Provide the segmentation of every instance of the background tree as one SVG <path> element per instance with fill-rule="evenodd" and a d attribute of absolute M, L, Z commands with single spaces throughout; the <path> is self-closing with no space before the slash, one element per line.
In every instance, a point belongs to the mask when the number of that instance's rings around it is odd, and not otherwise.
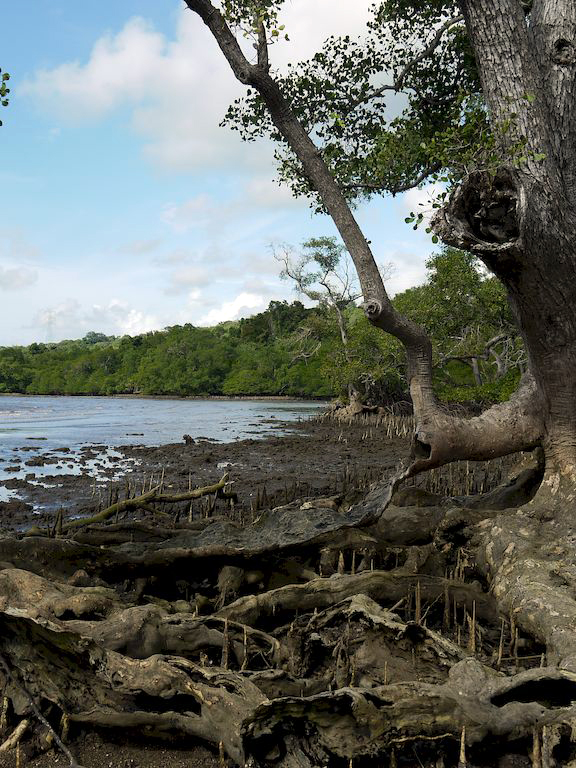
<path fill-rule="evenodd" d="M 2 71 L 0 68 L 0 104 L 4 107 L 8 106 L 9 102 L 8 94 L 10 93 L 10 89 L 7 85 L 7 83 L 10 79 L 10 74 L 6 72 L 2 73 Z M 2 121 L 0 119 L 0 126 L 2 125 Z"/>
<path fill-rule="evenodd" d="M 346 351 L 348 344 L 347 322 L 344 313 L 361 295 L 356 276 L 345 247 L 337 242 L 336 237 L 322 237 L 306 240 L 302 246 L 302 253 L 297 256 L 289 246 L 274 249 L 275 258 L 283 264 L 281 277 L 292 280 L 298 292 L 319 305 L 327 308 L 334 313 L 337 323 L 343 347 Z"/>

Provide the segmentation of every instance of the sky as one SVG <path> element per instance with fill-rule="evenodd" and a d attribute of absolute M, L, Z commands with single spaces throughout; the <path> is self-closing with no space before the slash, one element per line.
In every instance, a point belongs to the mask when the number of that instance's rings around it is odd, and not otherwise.
<path fill-rule="evenodd" d="M 280 265 L 272 256 L 272 246 L 287 243 L 297 248 L 309 237 L 336 234 L 334 225 L 276 183 L 272 144 L 266 140 L 245 144 L 234 131 L 218 127 L 229 103 L 244 93 L 202 22 L 178 0 L 102 0 L 96 4 L 68 0 L 37 0 L 3 4 L 0 34 L 0 67 L 10 73 L 10 105 L 2 110 L 0 134 L 0 346 L 81 338 L 91 330 L 111 335 L 138 334 L 178 324 L 211 325 L 264 311 L 270 301 L 299 298 L 289 283 L 280 279 Z M 394 265 L 387 286 L 391 294 L 424 281 L 424 262 L 434 249 L 428 236 L 404 223 L 404 217 L 429 197 L 425 190 L 414 190 L 396 198 L 380 198 L 360 207 L 356 213 L 380 263 Z M 307 58 L 332 34 L 362 35 L 372 0 L 287 0 L 283 18 L 291 43 L 280 42 L 271 49 L 272 66 L 282 70 L 290 62 Z"/>

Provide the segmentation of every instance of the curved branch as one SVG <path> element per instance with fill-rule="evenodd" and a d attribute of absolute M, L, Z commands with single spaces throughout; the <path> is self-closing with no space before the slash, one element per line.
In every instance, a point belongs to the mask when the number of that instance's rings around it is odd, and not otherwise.
<path fill-rule="evenodd" d="M 424 413 L 416 427 L 413 450 L 413 462 L 405 475 L 409 477 L 423 471 L 437 467 L 455 460 L 486 460 L 520 451 L 531 450 L 541 443 L 544 432 L 542 397 L 532 376 L 527 373 L 522 379 L 518 388 L 508 401 L 494 405 L 480 415 L 469 419 L 459 418 L 449 414 L 443 414 L 438 409 L 430 413 Z"/>
<path fill-rule="evenodd" d="M 460 15 L 447 20 L 439 27 L 431 41 L 423 50 L 420 54 L 406 64 L 394 83 L 396 90 L 400 90 L 403 86 L 405 80 L 407 76 L 416 65 L 430 56 L 436 49 L 440 43 L 443 37 L 445 32 L 460 22 L 464 21 L 464 15 Z"/>
<path fill-rule="evenodd" d="M 542 434 L 536 388 L 532 381 L 524 383 L 509 403 L 494 407 L 481 416 L 467 421 L 453 417 L 441 409 L 433 393 L 431 342 L 423 329 L 397 312 L 390 301 L 369 245 L 358 225 L 341 190 L 317 148 L 295 115 L 278 84 L 265 69 L 247 61 L 224 18 L 209 0 L 186 0 L 188 7 L 199 15 L 212 33 L 238 79 L 256 89 L 264 102 L 277 129 L 298 159 L 311 187 L 316 190 L 337 228 L 355 264 L 365 300 L 364 309 L 367 317 L 372 324 L 399 339 L 405 346 L 408 359 L 408 379 L 415 413 L 419 424 L 415 442 L 416 460 L 407 472 L 411 474 L 461 458 L 489 458 L 532 447 L 539 442 Z M 516 247 L 519 236 L 515 229 L 515 213 L 522 190 L 512 173 L 506 170 L 499 176 L 493 177 L 487 196 L 490 203 L 494 203 L 494 188 L 501 184 L 500 202 L 512 209 L 510 232 L 505 227 L 502 238 L 494 229 L 490 216 L 480 224 L 486 228 L 476 233 L 469 226 L 468 239 L 478 245 L 489 239 L 490 253 Z M 450 20 L 437 32 L 436 39 L 455 22 Z M 467 219 L 462 216 L 454 221 L 453 229 Z M 446 233 L 451 231 L 446 222 Z"/>
<path fill-rule="evenodd" d="M 425 181 L 430 175 L 439 171 L 442 167 L 440 163 L 433 163 L 422 170 L 420 174 L 411 181 L 395 185 L 388 190 L 393 197 L 398 194 L 408 191 L 417 187 Z M 363 183 L 351 183 L 344 185 L 344 189 L 353 190 L 381 191 L 385 188 L 383 184 L 365 182 Z"/>

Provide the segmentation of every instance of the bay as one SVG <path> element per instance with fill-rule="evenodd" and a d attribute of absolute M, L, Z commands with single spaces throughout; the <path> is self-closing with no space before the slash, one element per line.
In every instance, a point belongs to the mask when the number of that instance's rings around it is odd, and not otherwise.
<path fill-rule="evenodd" d="M 22 479 L 34 472 L 34 482 L 42 482 L 43 476 L 93 471 L 94 467 L 105 467 L 120 456 L 113 448 L 128 445 L 157 445 L 180 442 L 186 433 L 194 439 L 205 438 L 226 442 L 248 438 L 258 438 L 287 432 L 286 422 L 310 418 L 326 405 L 321 402 L 273 399 L 174 399 L 166 398 L 51 396 L 20 396 L 0 395 L 0 501 L 14 496 L 14 492 L 3 487 L 1 483 L 11 479 Z M 80 466 L 77 459 L 90 446 L 95 446 L 91 461 Z M 44 465 L 32 464 L 39 457 L 48 457 Z"/>

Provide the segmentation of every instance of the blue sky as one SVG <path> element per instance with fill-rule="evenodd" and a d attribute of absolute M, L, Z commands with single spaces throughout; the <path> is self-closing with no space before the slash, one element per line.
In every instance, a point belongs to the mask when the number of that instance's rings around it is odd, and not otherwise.
<path fill-rule="evenodd" d="M 0 346 L 81 337 L 91 330 L 115 335 L 140 333 L 182 323 L 212 324 L 262 311 L 272 299 L 296 299 L 291 286 L 279 278 L 280 267 L 271 254 L 271 243 L 290 243 L 296 247 L 309 237 L 334 233 L 333 225 L 274 183 L 273 147 L 266 141 L 244 145 L 235 133 L 217 126 L 229 102 L 243 93 L 199 19 L 174 0 L 102 0 L 99 4 L 65 0 L 34 0 L 33 4 L 8 3 L 3 6 L 0 66 L 11 74 L 11 104 L 2 111 L 1 145 L 0 304 L 2 316 Z M 418 189 L 396 199 L 380 199 L 360 208 L 357 214 L 380 262 L 395 264 L 389 287 L 392 294 L 424 279 L 424 261 L 433 248 L 428 237 L 404 224 L 406 214 L 428 195 Z M 273 47 L 272 62 L 280 67 L 311 54 L 330 33 L 361 34 L 371 0 L 288 0 L 284 19 L 292 42 Z"/>

